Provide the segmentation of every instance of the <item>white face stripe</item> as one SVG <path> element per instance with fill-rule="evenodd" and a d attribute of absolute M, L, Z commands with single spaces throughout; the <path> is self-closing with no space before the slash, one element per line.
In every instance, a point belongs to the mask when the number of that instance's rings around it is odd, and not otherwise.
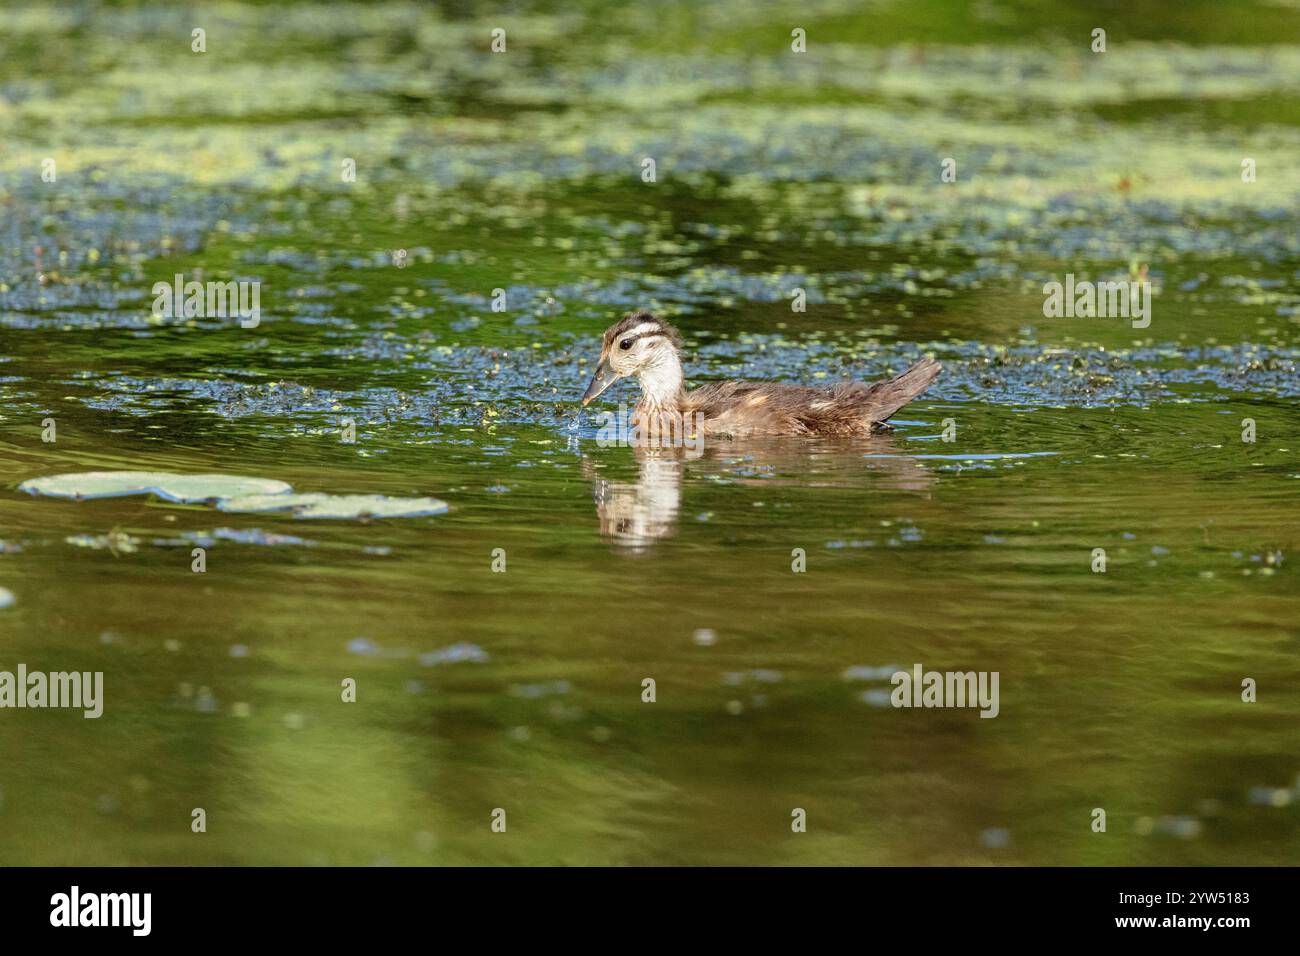
<path fill-rule="evenodd" d="M 634 336 L 638 336 L 651 333 L 658 333 L 662 334 L 662 328 L 656 323 L 644 322 L 632 329 L 627 331 L 620 336 L 620 340 L 629 335 Z"/>

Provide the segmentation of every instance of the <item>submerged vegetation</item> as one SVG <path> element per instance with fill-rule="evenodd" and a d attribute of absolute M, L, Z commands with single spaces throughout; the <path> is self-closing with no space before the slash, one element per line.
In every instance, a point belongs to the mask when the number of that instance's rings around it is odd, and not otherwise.
<path fill-rule="evenodd" d="M 1300 853 L 1300 597 L 1293 554 L 1300 529 L 1300 20 L 1292 0 L 1113 4 L 1100 19 L 1064 2 L 846 2 L 617 5 L 592 3 L 227 3 L 204 15 L 160 4 L 31 4 L 0 15 L 0 666 L 105 672 L 103 718 L 0 709 L 0 863 L 1283 863 Z M 637 307 L 668 318 L 685 333 L 692 387 L 730 377 L 819 384 L 883 378 L 933 354 L 945 373 L 883 436 L 847 441 L 708 442 L 693 452 L 601 447 L 594 412 L 578 415 L 604 327 Z M 913 668 L 1000 673 L 999 714 L 890 707 L 890 673 Z M 1148 282 L 1149 324 L 1044 309 L 1045 284 Z M 155 307 L 154 284 L 258 282 L 260 321 Z M 209 832 L 191 833 L 192 808 L 207 809 Z M 507 838 L 488 828 L 495 808 L 508 812 Z M 791 833 L 791 809 L 807 810 L 807 833 Z"/>

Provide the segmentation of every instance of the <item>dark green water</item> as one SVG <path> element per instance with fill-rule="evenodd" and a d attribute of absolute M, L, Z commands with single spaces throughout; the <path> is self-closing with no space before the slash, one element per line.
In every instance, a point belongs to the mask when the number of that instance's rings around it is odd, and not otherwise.
<path fill-rule="evenodd" d="M 225 5 L 209 21 L 159 6 L 31 7 L 0 12 L 0 536 L 0 670 L 103 670 L 105 713 L 0 709 L 0 864 L 385 863 L 1290 864 L 1300 852 L 1300 607 L 1295 564 L 1300 498 L 1300 15 L 1285 3 L 1077 5 L 887 3 L 634 8 L 453 5 Z M 867 441 L 710 442 L 698 456 L 599 446 L 595 408 L 574 419 L 605 326 L 633 307 L 653 308 L 684 330 L 691 382 L 741 376 L 813 383 L 880 377 L 932 353 L 946 373 L 890 434 Z M 300 491 L 440 497 L 451 509 L 438 517 L 342 522 L 237 514 L 143 497 L 72 501 L 21 494 L 24 479 L 119 468 L 281 479 Z M 888 707 L 888 680 L 860 676 L 914 665 L 1000 673 L 1000 715 Z M 1124 278 L 1144 264 L 1156 290 L 1149 328 L 1120 319 L 1043 318 L 1045 280 Z M 152 284 L 196 274 L 261 281 L 261 324 L 246 330 L 231 318 L 152 319 Z M 207 545 L 207 572 L 192 573 L 189 536 Z M 1105 55 L 1088 50 L 1093 26 L 1109 29 Z M 492 28 L 507 29 L 507 53 L 489 53 Z M 206 29 L 207 53 L 190 52 L 192 28 Z M 792 28 L 807 30 L 807 53 L 790 51 Z M 807 810 L 807 833 L 791 832 L 792 809 Z"/>

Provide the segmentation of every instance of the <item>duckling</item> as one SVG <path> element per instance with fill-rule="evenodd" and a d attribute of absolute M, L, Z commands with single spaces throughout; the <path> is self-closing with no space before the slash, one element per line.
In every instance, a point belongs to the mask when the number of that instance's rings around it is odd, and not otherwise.
<path fill-rule="evenodd" d="M 941 365 L 927 357 L 897 376 L 877 383 L 844 382 L 825 388 L 765 382 L 723 381 L 685 392 L 680 357 L 681 337 L 675 328 L 646 311 L 636 311 L 604 331 L 600 361 L 582 400 L 584 408 L 621 377 L 637 375 L 642 393 L 633 413 L 633 423 L 664 421 L 666 417 L 703 424 L 704 433 L 740 438 L 759 435 L 804 435 L 851 436 L 868 434 L 925 391 L 940 373 Z"/>

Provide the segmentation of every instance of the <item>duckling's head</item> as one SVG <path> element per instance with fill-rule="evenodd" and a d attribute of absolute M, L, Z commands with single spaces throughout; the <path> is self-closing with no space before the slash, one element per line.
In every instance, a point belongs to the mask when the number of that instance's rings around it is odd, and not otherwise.
<path fill-rule="evenodd" d="M 655 394 L 680 389 L 682 377 L 678 349 L 681 343 L 680 335 L 675 328 L 646 311 L 636 311 L 605 330 L 599 363 L 581 402 L 585 407 L 620 378 L 637 374 L 646 393 Z"/>

